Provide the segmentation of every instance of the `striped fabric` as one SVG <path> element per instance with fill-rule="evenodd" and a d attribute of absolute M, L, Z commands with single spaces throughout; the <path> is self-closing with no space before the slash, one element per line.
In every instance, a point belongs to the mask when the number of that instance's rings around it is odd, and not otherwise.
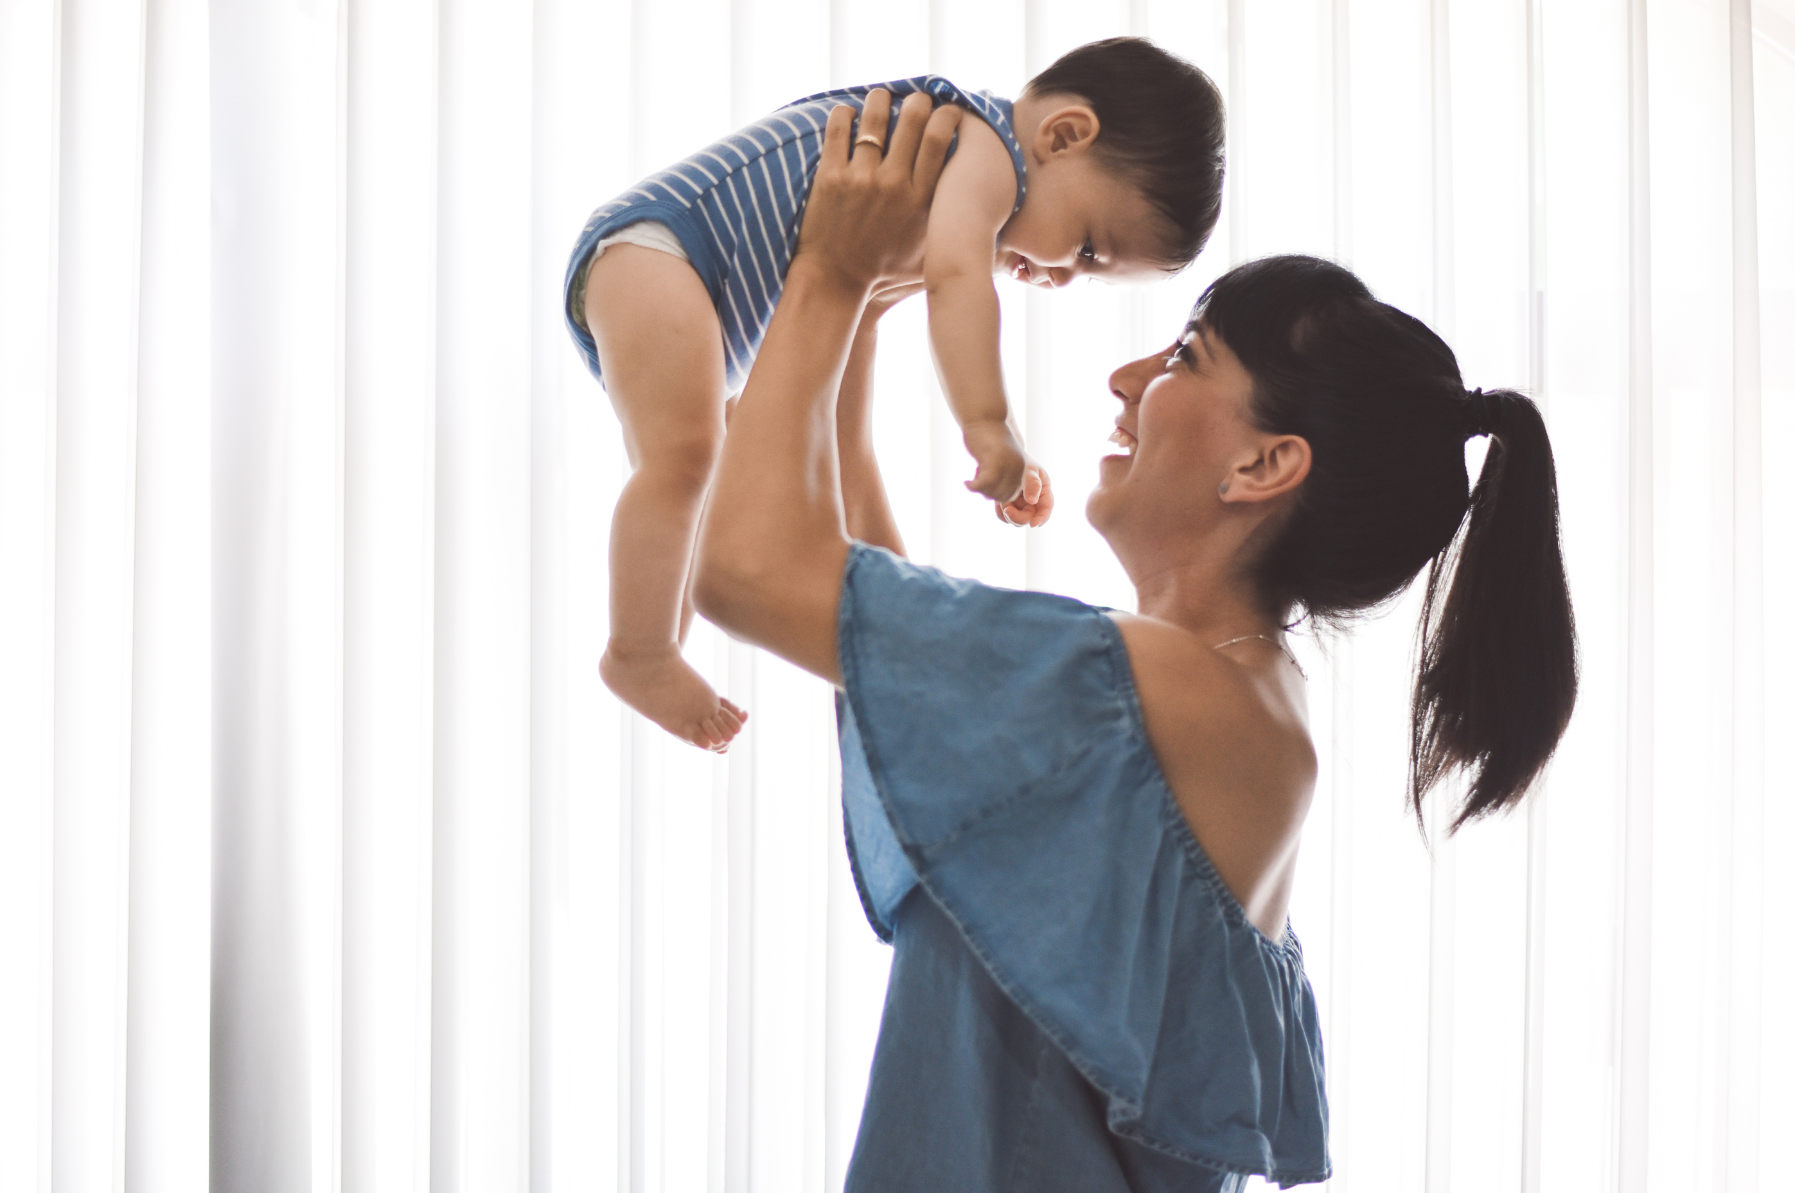
<path fill-rule="evenodd" d="M 1024 157 L 1011 125 L 1012 102 L 983 92 L 968 92 L 939 76 L 927 75 L 821 93 L 800 99 L 650 177 L 598 208 L 584 227 L 569 261 L 564 296 L 568 325 L 593 374 L 602 378 L 593 338 L 574 316 L 576 284 L 596 243 L 625 226 L 649 219 L 673 230 L 708 290 L 722 325 L 729 390 L 737 393 L 744 383 L 781 292 L 816 165 L 829 112 L 840 103 L 860 108 L 871 89 L 884 88 L 898 101 L 915 91 L 929 94 L 939 103 L 956 103 L 981 117 L 1000 135 L 1010 151 L 1017 178 L 1016 210 L 1027 195 Z"/>

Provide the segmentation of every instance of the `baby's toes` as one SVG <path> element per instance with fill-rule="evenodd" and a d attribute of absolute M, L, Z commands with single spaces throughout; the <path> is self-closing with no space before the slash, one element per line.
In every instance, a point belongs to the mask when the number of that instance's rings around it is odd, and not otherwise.
<path fill-rule="evenodd" d="M 713 716 L 698 722 L 689 733 L 688 740 L 694 745 L 706 750 L 716 750 L 724 736 L 716 729 Z"/>
<path fill-rule="evenodd" d="M 719 713 L 714 722 L 720 738 L 719 744 L 717 748 L 720 753 L 726 751 L 739 734 L 742 727 L 742 721 L 729 712 L 725 711 Z"/>
<path fill-rule="evenodd" d="M 720 709 L 704 722 L 705 748 L 718 753 L 725 753 L 739 728 L 739 723 L 732 723 Z"/>

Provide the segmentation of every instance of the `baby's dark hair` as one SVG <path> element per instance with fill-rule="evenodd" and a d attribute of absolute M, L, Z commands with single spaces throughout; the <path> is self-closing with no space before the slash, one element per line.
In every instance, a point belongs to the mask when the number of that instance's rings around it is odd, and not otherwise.
<path fill-rule="evenodd" d="M 1131 182 L 1166 219 L 1173 233 L 1165 245 L 1167 266 L 1180 269 L 1199 254 L 1219 219 L 1224 173 L 1224 101 L 1214 83 L 1200 69 L 1141 37 L 1116 37 L 1081 45 L 1061 57 L 1027 83 L 1025 97 L 1064 93 L 1084 100 L 1096 114 L 1100 128 L 1094 149 L 1103 163 Z"/>

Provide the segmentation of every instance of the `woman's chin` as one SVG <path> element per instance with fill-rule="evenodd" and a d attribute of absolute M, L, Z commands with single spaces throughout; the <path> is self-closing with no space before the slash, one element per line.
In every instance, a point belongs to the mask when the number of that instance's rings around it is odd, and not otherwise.
<path fill-rule="evenodd" d="M 1119 498 L 1115 486 L 1126 476 L 1133 458 L 1125 453 L 1100 457 L 1097 483 L 1088 496 L 1086 507 L 1087 520 L 1102 533 L 1106 514 Z"/>

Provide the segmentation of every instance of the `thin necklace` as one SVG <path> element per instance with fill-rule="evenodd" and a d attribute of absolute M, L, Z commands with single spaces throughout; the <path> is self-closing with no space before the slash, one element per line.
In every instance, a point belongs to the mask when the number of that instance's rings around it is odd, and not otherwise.
<path fill-rule="evenodd" d="M 1218 651 L 1242 641 L 1257 639 L 1269 642 L 1280 649 L 1296 669 L 1302 679 L 1306 681 L 1306 673 L 1294 654 L 1284 643 L 1265 634 L 1248 634 L 1215 645 L 1211 648 Z"/>

